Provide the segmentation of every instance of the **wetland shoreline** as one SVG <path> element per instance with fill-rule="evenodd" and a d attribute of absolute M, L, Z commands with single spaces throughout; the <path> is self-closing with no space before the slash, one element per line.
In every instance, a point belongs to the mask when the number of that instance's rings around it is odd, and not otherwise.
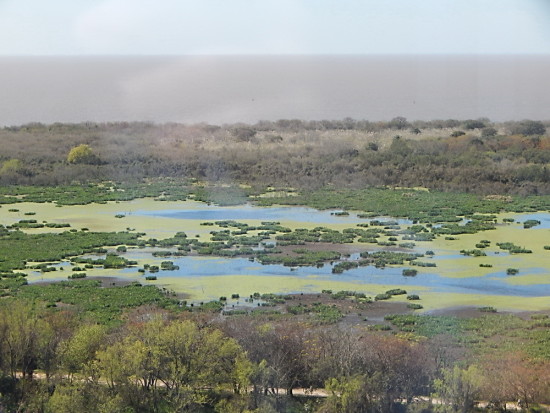
<path fill-rule="evenodd" d="M 160 265 L 162 261 L 169 261 L 181 268 L 175 272 L 165 271 L 155 274 L 156 280 L 143 282 L 164 286 L 179 293 L 186 293 L 192 302 L 209 301 L 236 293 L 246 296 L 255 293 L 315 293 L 325 289 L 361 291 L 372 297 L 394 287 L 404 288 L 413 294 L 419 294 L 424 299 L 422 311 L 431 311 L 443 305 L 469 305 L 478 302 L 504 310 L 534 310 L 548 308 L 543 302 L 548 295 L 539 286 L 547 284 L 550 254 L 541 249 L 548 231 L 547 213 L 514 213 L 474 215 L 475 220 L 461 218 L 460 226 L 442 223 L 430 227 L 430 223 L 423 224 L 370 214 L 368 218 L 361 217 L 362 212 L 349 210 L 339 216 L 339 210 L 320 210 L 308 209 L 306 214 L 297 206 L 284 207 L 214 206 L 194 201 L 159 201 L 152 198 L 141 198 L 133 200 L 86 205 L 64 206 L 60 209 L 54 204 L 17 202 L 18 212 L 9 212 L 6 206 L 0 210 L 0 223 L 8 226 L 27 217 L 32 212 L 37 220 L 56 224 L 71 223 L 73 231 L 83 227 L 93 231 L 113 230 L 127 232 L 129 228 L 143 235 L 140 248 L 131 247 L 119 254 L 112 248 L 108 250 L 138 264 Z M 264 239 L 256 238 L 262 223 L 274 223 L 273 218 L 282 218 L 274 229 L 289 231 L 288 235 L 274 232 L 266 240 L 278 244 L 279 254 L 270 255 L 278 260 L 285 257 L 292 262 L 306 252 L 314 254 L 338 253 L 339 258 L 330 262 L 320 261 L 316 267 L 271 264 L 257 260 L 256 255 L 245 251 L 241 258 L 220 257 L 215 250 L 205 256 L 191 240 L 205 246 L 249 240 L 261 247 Z M 423 255 L 430 250 L 436 254 L 416 260 L 435 264 L 435 268 L 419 267 L 420 275 L 409 278 L 400 276 L 401 269 L 408 263 L 378 267 L 372 266 L 346 269 L 340 274 L 331 274 L 337 263 L 362 264 L 358 253 L 373 254 L 380 250 L 406 257 L 411 254 Z M 460 230 L 470 221 L 474 222 L 482 217 L 495 228 L 449 237 L 438 235 L 426 241 L 401 241 L 406 237 L 418 237 L 409 230 L 414 227 L 420 235 L 441 231 L 444 225 Z M 151 251 L 167 249 L 161 245 L 178 232 L 185 231 L 187 244 L 193 247 L 182 256 L 151 257 Z M 126 269 L 90 269 L 88 276 L 112 276 L 127 280 L 143 280 L 143 276 L 130 267 Z M 496 244 L 513 239 L 534 251 L 530 254 L 511 255 L 505 250 L 499 250 Z M 486 257 L 469 257 L 458 254 L 459 250 L 472 249 L 482 238 L 487 238 Z M 366 243 L 340 237 L 354 235 L 354 231 L 377 236 Z M 521 221 L 538 217 L 541 224 L 529 229 L 522 229 Z M 55 271 L 38 274 L 41 279 L 60 279 L 67 276 Z M 28 234 L 49 233 L 50 228 L 21 228 Z M 513 277 L 505 276 L 506 269 L 513 265 L 520 268 L 520 273 Z M 479 286 L 470 291 L 455 289 L 462 285 L 469 288 L 467 284 Z M 243 212 L 252 219 L 232 220 L 238 212 L 242 218 Z M 29 282 L 39 281 L 38 276 L 28 273 Z M 280 240 L 291 235 L 291 246 Z M 311 236 L 318 237 L 316 242 L 306 241 Z M 180 210 L 192 215 L 174 214 Z M 153 246 L 141 248 L 151 242 L 155 239 Z M 438 278 L 443 282 L 438 290 Z M 491 267 L 480 268 L 480 263 Z M 229 218 L 219 222 L 216 218 Z M 213 241 L 217 237 L 226 241 Z M 59 234 L 68 229 L 58 229 Z M 395 237 L 397 242 L 387 241 Z M 303 214 L 305 221 L 298 220 Z"/>

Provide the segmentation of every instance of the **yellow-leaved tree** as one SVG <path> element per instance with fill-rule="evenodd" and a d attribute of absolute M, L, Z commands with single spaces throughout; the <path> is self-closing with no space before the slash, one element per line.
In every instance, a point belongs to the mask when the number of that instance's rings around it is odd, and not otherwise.
<path fill-rule="evenodd" d="M 24 166 L 23 162 L 18 159 L 9 159 L 4 162 L 0 168 L 0 175 L 13 174 L 18 173 L 22 170 Z"/>
<path fill-rule="evenodd" d="M 83 163 L 90 164 L 97 163 L 98 157 L 94 153 L 92 149 L 89 145 L 85 144 L 81 144 L 72 148 L 69 152 L 66 160 L 70 163 Z"/>

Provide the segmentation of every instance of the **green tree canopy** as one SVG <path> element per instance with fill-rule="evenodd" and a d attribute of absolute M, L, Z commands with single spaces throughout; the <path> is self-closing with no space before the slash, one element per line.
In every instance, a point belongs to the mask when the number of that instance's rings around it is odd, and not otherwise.
<path fill-rule="evenodd" d="M 539 135 L 543 135 L 546 133 L 546 129 L 543 123 L 539 121 L 527 120 L 516 123 L 511 129 L 511 132 L 515 134 L 521 134 L 526 136 Z"/>

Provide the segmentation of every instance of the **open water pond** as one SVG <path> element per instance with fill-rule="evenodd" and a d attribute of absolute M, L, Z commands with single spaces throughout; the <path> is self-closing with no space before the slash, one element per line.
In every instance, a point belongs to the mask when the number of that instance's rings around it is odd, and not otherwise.
<path fill-rule="evenodd" d="M 542 213 L 522 214 L 514 215 L 513 218 L 518 222 L 522 223 L 528 220 L 535 220 L 540 222 L 540 224 L 532 227 L 538 229 L 550 229 L 550 213 L 540 212 Z M 550 243 L 550 238 L 549 241 Z"/>
<path fill-rule="evenodd" d="M 191 203 L 191 208 L 184 208 L 160 210 L 137 210 L 133 214 L 152 217 L 171 218 L 186 220 L 196 220 L 207 221 L 230 220 L 285 221 L 291 221 L 305 223 L 312 223 L 321 225 L 330 224 L 346 224 L 351 225 L 361 223 L 367 223 L 372 221 L 372 219 L 359 218 L 356 213 L 350 212 L 349 215 L 337 215 L 342 210 L 328 210 L 322 211 L 311 208 L 303 207 L 259 207 L 248 204 L 239 206 L 224 207 L 204 204 L 200 204 L 200 208 L 197 208 L 195 203 Z M 411 224 L 412 222 L 406 219 L 397 219 L 386 217 L 377 217 L 376 219 L 382 221 L 393 221 L 401 225 Z"/>

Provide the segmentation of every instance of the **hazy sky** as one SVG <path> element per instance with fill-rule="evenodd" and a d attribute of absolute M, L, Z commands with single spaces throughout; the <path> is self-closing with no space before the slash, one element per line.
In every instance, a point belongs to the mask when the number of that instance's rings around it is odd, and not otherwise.
<path fill-rule="evenodd" d="M 320 54 L 346 53 L 350 54 L 393 53 L 525 53 L 550 54 L 550 0 L 48 0 L 0 0 L 0 55 L 161 54 Z"/>

